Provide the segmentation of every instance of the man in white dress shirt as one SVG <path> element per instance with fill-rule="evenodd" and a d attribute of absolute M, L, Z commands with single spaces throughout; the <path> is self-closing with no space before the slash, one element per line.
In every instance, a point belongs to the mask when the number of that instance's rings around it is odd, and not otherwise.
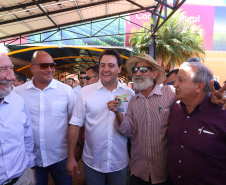
<path fill-rule="evenodd" d="M 16 87 L 14 91 L 23 97 L 28 107 L 32 119 L 35 145 L 34 152 L 36 156 L 35 163 L 36 167 L 35 168 L 38 185 L 48 185 L 48 174 L 50 173 L 56 185 L 72 185 L 72 179 L 68 176 L 66 168 L 68 147 L 67 143 L 68 127 L 68 123 L 71 116 L 74 105 L 75 95 L 71 87 L 56 80 L 53 77 L 55 70 L 55 65 L 51 56 L 44 51 L 35 51 L 32 57 L 30 68 L 34 75 L 32 80 L 20 86 Z"/>
<path fill-rule="evenodd" d="M 108 179 L 108 185 L 127 185 L 128 160 L 127 143 L 127 138 L 117 132 L 114 126 L 115 118 L 115 114 L 107 109 L 107 104 L 110 100 L 114 100 L 116 96 L 125 95 L 130 99 L 135 93 L 129 88 L 119 83 L 117 77 L 121 70 L 121 57 L 115 50 L 105 50 L 100 56 L 99 60 L 100 68 L 99 72 L 100 80 L 96 83 L 83 87 L 79 92 L 76 99 L 76 106 L 73 112 L 73 115 L 70 121 L 69 136 L 68 143 L 69 141 L 68 158 L 67 169 L 70 176 L 74 177 L 78 172 L 79 174 L 77 163 L 74 157 L 74 149 L 76 145 L 79 131 L 79 129 L 84 123 L 85 131 L 85 143 L 82 158 L 84 162 L 84 168 L 86 183 L 89 185 L 105 185 L 105 180 Z M 127 110 L 128 103 L 124 102 L 124 113 Z"/>

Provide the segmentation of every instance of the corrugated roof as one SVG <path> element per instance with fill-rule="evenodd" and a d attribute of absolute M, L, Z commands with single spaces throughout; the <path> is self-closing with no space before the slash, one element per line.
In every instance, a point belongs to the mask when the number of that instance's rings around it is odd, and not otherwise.
<path fill-rule="evenodd" d="M 40 0 L 0 0 L 0 40 L 28 34 L 35 33 L 41 31 L 53 29 L 88 21 L 127 13 L 132 12 L 153 8 L 158 4 L 155 0 L 106 0 Z"/>

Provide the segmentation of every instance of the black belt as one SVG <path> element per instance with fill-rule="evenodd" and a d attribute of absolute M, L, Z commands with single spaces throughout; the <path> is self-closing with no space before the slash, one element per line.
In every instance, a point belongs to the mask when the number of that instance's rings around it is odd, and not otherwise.
<path fill-rule="evenodd" d="M 12 185 L 17 182 L 17 180 L 20 178 L 18 177 L 13 179 L 12 179 L 7 182 L 3 183 L 3 185 Z"/>

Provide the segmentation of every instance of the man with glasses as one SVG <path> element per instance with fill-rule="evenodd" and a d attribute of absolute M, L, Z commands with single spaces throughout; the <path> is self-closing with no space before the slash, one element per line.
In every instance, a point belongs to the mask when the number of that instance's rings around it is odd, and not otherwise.
<path fill-rule="evenodd" d="M 98 82 L 99 78 L 99 66 L 95 65 L 97 66 L 91 66 L 87 69 L 86 74 L 87 85 L 90 85 L 94 83 Z"/>
<path fill-rule="evenodd" d="M 118 75 L 121 71 L 122 62 L 119 53 L 113 50 L 106 50 L 99 56 L 99 70 L 100 80 L 96 83 L 86 86 L 80 90 L 76 99 L 76 104 L 73 115 L 70 121 L 69 136 L 68 162 L 67 165 L 68 172 L 73 178 L 78 172 L 78 167 L 74 157 L 74 152 L 77 141 L 79 130 L 84 124 L 85 130 L 85 143 L 82 157 L 84 164 L 84 168 L 86 183 L 89 185 L 105 185 L 106 178 L 108 180 L 107 185 L 127 185 L 128 160 L 127 143 L 127 138 L 117 132 L 114 126 L 115 117 L 114 113 L 108 110 L 107 106 L 107 102 L 114 99 L 117 96 L 127 95 L 128 99 L 129 99 L 135 94 L 131 89 L 119 83 L 117 79 Z M 125 112 L 127 108 L 126 102 L 124 105 Z"/>
<path fill-rule="evenodd" d="M 117 108 L 118 101 L 115 100 L 108 103 L 108 108 L 115 113 L 117 119 L 115 125 L 116 129 L 123 135 L 131 137 L 131 158 L 130 169 L 131 167 L 130 185 L 141 185 L 139 184 L 149 185 L 154 184 L 163 185 L 167 185 L 167 138 L 166 133 L 168 126 L 168 120 L 171 106 L 175 99 L 174 87 L 159 85 L 165 81 L 165 70 L 152 58 L 146 54 L 140 57 L 136 56 L 130 57 L 126 64 L 128 74 L 133 77 L 132 79 L 135 89 L 139 90 L 139 93 L 130 100 L 127 111 L 125 116 L 118 111 Z"/>
<path fill-rule="evenodd" d="M 33 134 L 32 130 L 32 126 L 30 116 L 26 106 L 22 98 L 18 95 L 11 91 L 13 82 L 15 80 L 13 68 L 14 67 L 8 56 L 7 57 L 8 50 L 5 46 L 0 46 L 0 184 L 9 185 L 15 184 L 16 185 L 35 185 L 34 177 L 34 173 L 31 169 L 34 165 L 34 161 L 35 155 L 33 154 L 34 144 Z"/>
<path fill-rule="evenodd" d="M 71 87 L 52 78 L 55 71 L 55 64 L 51 56 L 44 51 L 39 50 L 34 53 L 31 60 L 31 64 L 30 68 L 34 76 L 33 76 L 32 80 L 22 85 L 15 88 L 15 92 L 23 97 L 28 107 L 31 117 L 33 125 L 34 140 L 35 144 L 34 152 L 36 156 L 35 163 L 35 168 L 38 185 L 48 185 L 48 174 L 50 173 L 56 185 L 72 185 L 72 179 L 68 176 L 66 168 L 67 158 L 67 151 L 68 147 L 67 143 L 68 125 L 69 120 L 72 114 L 72 110 L 74 106 L 75 95 Z"/>
<path fill-rule="evenodd" d="M 84 71 L 80 71 L 78 75 L 79 85 L 76 85 L 78 86 L 73 89 L 76 95 L 78 94 L 79 90 L 87 85 L 86 74 L 86 72 Z"/>

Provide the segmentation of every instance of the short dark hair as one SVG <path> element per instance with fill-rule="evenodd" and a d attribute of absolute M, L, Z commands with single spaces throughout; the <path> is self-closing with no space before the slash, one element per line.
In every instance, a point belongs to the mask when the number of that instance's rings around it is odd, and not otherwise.
<path fill-rule="evenodd" d="M 96 72 L 96 75 L 99 75 L 99 65 L 94 65 L 96 66 L 92 66 L 88 67 L 86 71 L 91 70 L 92 69 L 95 74 Z"/>
<path fill-rule="evenodd" d="M 15 71 L 15 73 L 14 71 L 16 79 L 20 82 L 23 81 L 24 83 L 27 82 L 27 78 L 26 75 L 20 72 Z"/>
<path fill-rule="evenodd" d="M 197 58 L 190 58 L 185 61 L 187 62 L 202 62 Z"/>
<path fill-rule="evenodd" d="M 86 74 L 86 72 L 85 71 L 81 71 L 78 73 L 78 77 L 79 79 L 79 75 L 82 74 Z"/>
<path fill-rule="evenodd" d="M 168 73 L 166 74 L 166 78 L 168 78 L 171 74 L 175 73 L 177 76 L 177 74 L 179 71 L 179 69 L 176 69 L 172 70 Z"/>
<path fill-rule="evenodd" d="M 76 81 L 72 78 L 67 78 L 67 80 L 72 80 L 73 82 L 74 84 L 75 82 Z"/>
<path fill-rule="evenodd" d="M 100 62 L 103 56 L 106 55 L 112 55 L 116 57 L 117 59 L 118 66 L 119 68 L 122 64 L 122 60 L 120 55 L 117 51 L 109 49 L 104 50 L 100 55 L 99 58 L 99 65 L 100 63 Z"/>

